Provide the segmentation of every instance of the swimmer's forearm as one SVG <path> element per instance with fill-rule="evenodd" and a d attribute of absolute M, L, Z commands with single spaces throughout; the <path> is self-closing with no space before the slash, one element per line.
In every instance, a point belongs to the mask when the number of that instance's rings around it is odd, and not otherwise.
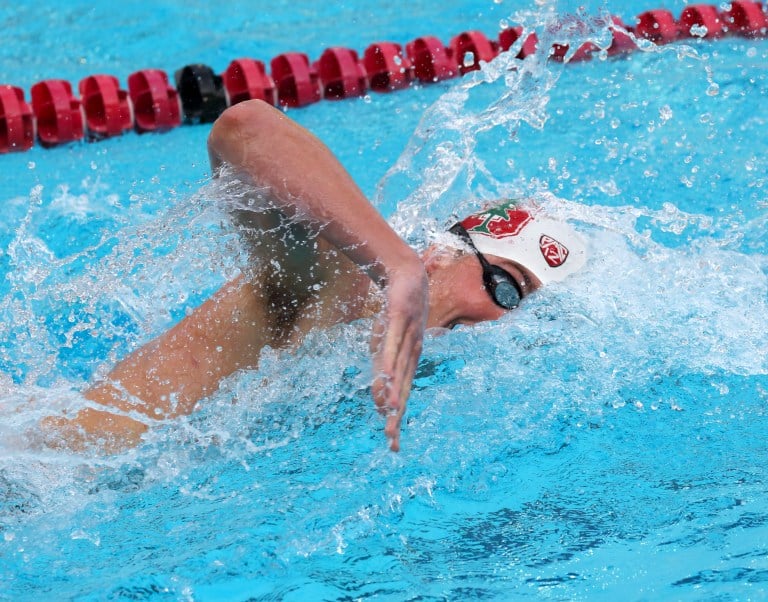
<path fill-rule="evenodd" d="M 89 408 L 84 408 L 72 419 L 60 417 L 50 417 L 43 420 L 41 426 L 43 430 L 46 443 L 51 447 L 70 449 L 76 451 L 82 451 L 90 447 L 96 447 L 107 453 L 116 453 L 138 444 L 148 427 L 142 422 L 121 414 Z"/>
<path fill-rule="evenodd" d="M 276 109 L 261 101 L 247 101 L 228 109 L 214 124 L 208 141 L 211 164 L 215 170 L 224 162 L 245 173 L 257 184 L 269 187 L 278 202 L 283 203 L 287 215 L 297 214 L 321 227 L 323 237 L 346 254 L 354 262 L 365 269 L 371 278 L 381 286 L 386 284 L 392 271 L 412 268 L 418 271 L 421 264 L 416 254 L 391 228 L 365 196 L 333 154 L 320 140 Z"/>
<path fill-rule="evenodd" d="M 57 417 L 48 419 L 43 423 L 50 445 L 80 449 L 91 443 L 110 452 L 137 444 L 147 429 L 149 421 L 160 420 L 191 413 L 200 399 L 216 390 L 220 380 L 236 370 L 256 366 L 260 349 L 272 340 L 259 315 L 259 306 L 251 288 L 241 277 L 226 285 L 182 321 L 119 362 L 102 381 L 95 383 L 82 394 L 85 398 L 103 407 L 103 411 L 97 407 L 83 409 L 73 418 Z M 142 414 L 149 418 L 148 422 L 142 421 Z"/>

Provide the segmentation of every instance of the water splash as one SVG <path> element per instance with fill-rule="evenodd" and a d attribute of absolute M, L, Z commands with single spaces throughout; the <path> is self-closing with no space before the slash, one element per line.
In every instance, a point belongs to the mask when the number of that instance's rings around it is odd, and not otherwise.
<path fill-rule="evenodd" d="M 367 322 L 314 334 L 295 352 L 266 351 L 258 370 L 234 375 L 192 416 L 154 427 L 144 446 L 111 459 L 31 450 L 21 435 L 48 411 L 83 407 L 74 388 L 164 326 L 244 263 L 215 203 L 234 191 L 211 185 L 163 215 L 120 224 L 120 205 L 106 217 L 115 223 L 73 254 L 58 253 L 44 235 L 43 191 L 33 192 L 30 214 L 14 232 L 3 258 L 13 276 L 2 299 L 7 368 L 0 377 L 0 476 L 2 555 L 22 571 L 41 572 L 65 594 L 75 590 L 71 574 L 93 575 L 93 592 L 106 580 L 114 584 L 113 558 L 132 571 L 115 590 L 134 597 L 190 591 L 200 572 L 228 584 L 233 569 L 245 583 L 267 575 L 271 590 L 296 594 L 317 574 L 346 576 L 346 569 L 391 580 L 392 568 L 425 567 L 392 586 L 405 593 L 426 582 L 425 570 L 441 588 L 444 568 L 460 557 L 464 576 L 494 566 L 504 587 L 553 570 L 565 573 L 580 561 L 641 540 L 655 546 L 669 524 L 692 541 L 710 531 L 709 515 L 702 533 L 657 509 L 684 503 L 686 516 L 698 510 L 687 489 L 705 489 L 710 476 L 691 469 L 693 485 L 674 486 L 685 470 L 667 471 L 695 442 L 708 440 L 731 414 L 742 422 L 726 433 L 727 455 L 748 461 L 756 449 L 738 451 L 745 425 L 760 424 L 766 393 L 765 313 L 768 295 L 764 208 L 731 210 L 725 200 L 712 212 L 683 207 L 678 187 L 663 186 L 664 198 L 648 200 L 602 159 L 577 171 L 566 156 L 544 151 L 540 162 L 566 184 L 579 176 L 587 203 L 568 201 L 542 172 L 518 174 L 508 180 L 491 168 L 488 154 L 501 153 L 529 130 L 551 134 L 553 120 L 561 118 L 572 131 L 588 120 L 612 122 L 617 106 L 648 101 L 622 89 L 600 106 L 575 102 L 552 107 L 564 73 L 538 56 L 526 61 L 500 61 L 455 86 L 427 113 L 406 152 L 381 186 L 382 199 L 405 198 L 393 220 L 400 231 L 419 244 L 478 199 L 534 193 L 554 215 L 574 221 L 590 242 L 593 257 L 587 270 L 568 282 L 543 290 L 501 321 L 429 336 L 409 406 L 401 456 L 388 454 L 368 389 Z M 614 162 L 659 171 L 673 169 L 654 149 L 655 140 L 681 121 L 684 108 L 663 98 L 631 123 L 617 126 Z M 56 215 L 93 211 L 79 193 L 65 189 L 53 203 Z M 726 126 L 712 117 L 702 134 L 686 123 L 687 145 L 702 145 Z M 61 349 L 77 348 L 75 376 L 61 367 Z M 750 150 L 749 182 L 759 191 L 760 156 Z M 574 44 L 602 33 L 568 32 L 557 40 Z M 672 453 L 657 458 L 643 439 L 661 431 L 654 442 Z M 745 492 L 741 484 L 711 495 L 717 500 Z M 701 178 L 686 189 L 704 198 Z M 683 49 L 680 61 L 701 61 Z M 540 13 L 532 13 L 531 24 L 547 21 Z M 61 324 L 52 306 L 66 308 Z M 764 498 L 763 490 L 746 492 L 746 497 Z M 706 75 L 691 84 L 708 87 Z M 677 448 L 676 431 L 687 435 Z M 44 562 L 55 554 L 64 564 Z M 629 503 L 624 493 L 640 491 Z M 94 345 L 106 337 L 106 350 Z"/>

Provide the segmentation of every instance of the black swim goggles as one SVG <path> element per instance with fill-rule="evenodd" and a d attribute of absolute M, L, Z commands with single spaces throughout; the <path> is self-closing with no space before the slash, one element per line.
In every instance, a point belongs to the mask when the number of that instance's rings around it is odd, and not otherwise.
<path fill-rule="evenodd" d="M 511 310 L 518 307 L 523 297 L 522 289 L 516 279 L 504 269 L 490 263 L 476 248 L 467 231 L 460 223 L 457 223 L 448 230 L 470 246 L 480 263 L 483 271 L 483 282 L 486 290 L 495 304 L 506 310 Z"/>

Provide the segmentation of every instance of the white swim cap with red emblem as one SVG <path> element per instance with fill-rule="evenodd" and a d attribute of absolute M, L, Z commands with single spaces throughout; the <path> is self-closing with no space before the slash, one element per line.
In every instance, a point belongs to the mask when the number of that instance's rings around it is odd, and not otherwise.
<path fill-rule="evenodd" d="M 547 217 L 538 209 L 531 207 L 523 208 L 518 201 L 508 201 L 464 218 L 460 223 L 467 232 L 479 252 L 499 256 L 516 262 L 528 269 L 544 284 L 561 281 L 581 268 L 587 260 L 587 246 L 582 237 L 567 223 Z"/>

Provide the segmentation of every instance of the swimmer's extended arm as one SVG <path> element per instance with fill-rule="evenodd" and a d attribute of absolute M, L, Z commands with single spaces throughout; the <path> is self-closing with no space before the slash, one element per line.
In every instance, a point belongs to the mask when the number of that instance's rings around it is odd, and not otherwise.
<path fill-rule="evenodd" d="M 310 229 L 320 229 L 322 238 L 367 272 L 371 279 L 386 291 L 387 303 L 372 340 L 377 376 L 372 389 L 377 405 L 388 413 L 386 428 L 393 449 L 399 449 L 400 424 L 420 352 L 427 311 L 427 290 L 425 270 L 419 258 L 391 229 L 372 206 L 333 155 L 316 137 L 261 101 L 249 101 L 228 109 L 214 125 L 208 143 L 213 168 L 225 161 L 260 185 L 268 188 L 285 216 L 302 216 Z M 106 449 L 115 451 L 139 441 L 147 427 L 141 415 L 161 419 L 191 412 L 198 400 L 216 390 L 221 379 L 238 369 L 255 366 L 264 345 L 280 345 L 283 318 L 259 297 L 253 284 L 241 278 L 225 286 L 180 323 L 123 359 L 104 380 L 88 389 L 83 395 L 97 404 L 70 418 L 56 417 L 44 421 L 53 443 L 75 448 L 98 441 Z M 286 301 L 307 299 L 306 262 L 313 263 L 312 245 L 294 239 L 274 257 L 284 267 L 275 280 L 276 308 Z M 336 263 L 325 262 L 326 274 L 319 275 L 323 281 L 331 280 Z"/>
<path fill-rule="evenodd" d="M 398 450 L 401 420 L 420 353 L 428 309 L 427 280 L 423 264 L 415 252 L 398 236 L 370 203 L 329 149 L 317 138 L 276 109 L 260 101 L 247 101 L 234 106 L 224 112 L 214 125 L 209 138 L 209 153 L 214 170 L 224 162 L 252 180 L 254 184 L 268 188 L 281 210 L 290 217 L 299 216 L 310 228 L 319 229 L 322 237 L 364 270 L 374 282 L 386 292 L 387 303 L 373 337 L 372 346 L 377 374 L 373 387 L 374 397 L 378 406 L 388 413 L 386 433 L 392 440 L 391 447 Z M 295 280 L 283 277 L 284 286 L 292 286 Z M 300 297 L 304 291 L 297 289 L 294 294 Z"/>

